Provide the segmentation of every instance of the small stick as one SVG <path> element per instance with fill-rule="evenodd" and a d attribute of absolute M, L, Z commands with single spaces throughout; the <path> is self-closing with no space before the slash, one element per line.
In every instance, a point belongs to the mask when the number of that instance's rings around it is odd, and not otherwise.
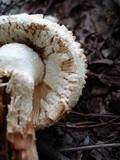
<path fill-rule="evenodd" d="M 106 125 L 108 123 L 99 123 L 101 124 L 89 125 L 82 125 L 78 126 L 74 125 L 70 124 L 72 125 L 68 124 L 57 124 L 57 126 L 65 127 L 69 128 L 73 129 L 71 128 L 76 129 L 84 129 L 89 128 L 100 127 Z"/>
<path fill-rule="evenodd" d="M 5 9 L 1 12 L 3 13 L 0 13 L 0 15 L 2 15 L 6 13 L 8 11 L 19 3 L 23 1 L 19 0 L 14 2 Z"/>
<path fill-rule="evenodd" d="M 120 118 L 118 117 L 116 118 L 115 118 L 106 122 L 96 124 L 92 124 L 88 125 L 89 123 L 86 125 L 84 121 L 83 124 L 84 125 L 77 125 L 73 123 L 69 124 L 59 123 L 59 121 L 56 125 L 63 127 L 72 128 L 76 128 L 77 129 L 84 128 L 82 129 L 87 128 L 100 127 L 111 123 L 116 120 Z M 82 124 L 82 123 L 81 122 L 81 124 Z"/>
<path fill-rule="evenodd" d="M 43 14 L 44 15 L 45 15 L 48 9 L 49 9 L 53 2 L 53 0 L 51 0 L 47 3 L 49 4 L 47 5 L 45 10 Z"/>
<path fill-rule="evenodd" d="M 83 117 L 99 117 L 97 118 L 102 117 L 113 118 L 120 117 L 120 116 L 114 115 L 115 114 L 111 114 L 107 113 L 109 114 L 105 114 L 91 113 L 87 114 L 81 113 L 75 111 L 71 111 L 71 114 L 74 114 L 79 115 Z"/>
<path fill-rule="evenodd" d="M 8 85 L 8 83 L 0 83 L 0 87 L 4 87 Z"/>
<path fill-rule="evenodd" d="M 72 152 L 79 151 L 90 150 L 104 148 L 108 148 L 112 147 L 115 148 L 120 147 L 120 143 L 113 143 L 109 144 L 101 144 L 86 146 L 75 147 L 69 148 L 65 148 L 59 149 L 57 150 L 63 153 L 66 152 Z"/>

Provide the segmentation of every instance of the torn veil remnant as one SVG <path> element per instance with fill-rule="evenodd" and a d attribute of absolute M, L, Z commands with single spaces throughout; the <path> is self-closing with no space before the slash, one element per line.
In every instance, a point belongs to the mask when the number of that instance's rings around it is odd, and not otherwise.
<path fill-rule="evenodd" d="M 14 160 L 38 160 L 38 158 L 35 143 L 35 134 L 34 129 L 42 129 L 50 126 L 57 122 L 61 117 L 67 113 L 74 107 L 82 93 L 82 90 L 85 84 L 86 70 L 86 59 L 83 53 L 83 51 L 80 47 L 79 43 L 75 42 L 75 38 L 72 34 L 65 26 L 61 26 L 46 19 L 45 19 L 40 15 L 35 15 L 19 14 L 21 15 L 0 16 L 0 46 L 1 44 L 0 53 L 0 88 L 5 87 L 6 93 L 10 95 L 10 102 L 7 104 L 8 108 L 7 119 L 6 117 L 7 125 L 7 139 L 11 144 L 14 152 L 12 158 Z M 4 82 L 4 77 L 7 77 L 8 81 Z"/>

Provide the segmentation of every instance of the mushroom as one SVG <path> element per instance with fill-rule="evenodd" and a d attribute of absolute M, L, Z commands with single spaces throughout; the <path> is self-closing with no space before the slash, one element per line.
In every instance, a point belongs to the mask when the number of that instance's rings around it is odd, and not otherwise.
<path fill-rule="evenodd" d="M 12 160 L 38 160 L 35 142 L 35 129 L 43 129 L 52 125 L 60 119 L 74 107 L 82 93 L 82 90 L 85 84 L 86 72 L 86 59 L 81 48 L 79 43 L 75 42 L 75 38 L 70 30 L 69 32 L 66 27 L 62 25 L 62 26 L 42 17 L 42 15 L 37 15 L 19 14 L 21 15 L 16 15 L 0 16 L 0 46 L 1 44 L 0 53 L 0 88 L 5 87 L 5 92 L 10 96 L 10 100 L 11 101 L 7 102 L 8 112 L 6 117 L 7 127 L 7 139 L 10 143 L 13 149 L 13 153 Z M 6 76 L 7 81 L 3 81 Z"/>

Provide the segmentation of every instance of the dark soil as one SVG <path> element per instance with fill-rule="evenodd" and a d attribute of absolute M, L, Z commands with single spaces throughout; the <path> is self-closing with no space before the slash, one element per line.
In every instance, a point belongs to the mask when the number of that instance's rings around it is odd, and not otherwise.
<path fill-rule="evenodd" d="M 16 14 L 26 12 L 24 13 L 34 14 L 38 13 L 46 16 L 50 15 L 55 17 L 59 24 L 63 24 L 70 30 L 72 30 L 75 36 L 77 41 L 81 43 L 84 52 L 87 57 L 88 67 L 87 80 L 85 88 L 84 88 L 82 97 L 80 97 L 79 101 L 71 113 L 61 120 L 54 126 L 42 131 L 40 130 L 36 132 L 37 140 L 37 144 L 39 159 L 46 160 L 120 160 L 120 5 L 120 1 L 118 0 L 45 0 L 10 0 L 6 1 L 2 0 L 0 3 L 0 14 Z M 4 152 L 5 148 L 1 148 L 1 144 L 5 143 L 1 138 L 0 143 L 0 155 Z M 6 160 L 1 155 L 0 160 Z M 2 135 L 2 128 L 1 130 L 1 137 Z"/>

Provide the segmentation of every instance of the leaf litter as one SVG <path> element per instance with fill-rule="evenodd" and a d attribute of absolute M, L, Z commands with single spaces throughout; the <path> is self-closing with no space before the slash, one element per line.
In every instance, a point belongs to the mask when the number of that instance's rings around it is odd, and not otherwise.
<path fill-rule="evenodd" d="M 77 147 L 106 144 L 116 144 L 120 143 L 120 53 L 120 29 L 119 25 L 120 21 L 120 16 L 119 12 L 120 2 L 117 0 L 110 1 L 108 0 L 85 0 L 87 1 L 79 0 L 72 1 L 70 0 L 46 0 L 42 1 L 38 0 L 18 0 L 20 1 L 11 0 L 7 1 L 3 0 L 0 3 L 0 14 L 16 14 L 25 12 L 31 14 L 44 14 L 44 16 L 51 16 L 56 17 L 58 23 L 63 24 L 71 30 L 72 30 L 78 42 L 81 42 L 84 52 L 87 57 L 88 63 L 87 83 L 83 91 L 83 94 L 76 106 L 71 113 L 58 122 L 56 125 L 48 129 L 42 131 L 40 130 L 36 132 L 37 138 L 37 143 L 39 156 L 44 160 L 48 159 L 52 160 L 56 159 L 57 160 L 119 160 L 120 156 L 120 147 L 116 147 L 100 148 L 98 149 L 94 148 L 90 150 L 77 150 Z M 10 153 L 8 144 L 6 144 L 4 134 L 3 134 L 5 129 L 0 127 L 0 159 L 8 160 L 10 155 L 8 153 Z M 77 151 L 63 153 L 58 150 L 60 149 L 69 148 L 73 147 Z"/>

